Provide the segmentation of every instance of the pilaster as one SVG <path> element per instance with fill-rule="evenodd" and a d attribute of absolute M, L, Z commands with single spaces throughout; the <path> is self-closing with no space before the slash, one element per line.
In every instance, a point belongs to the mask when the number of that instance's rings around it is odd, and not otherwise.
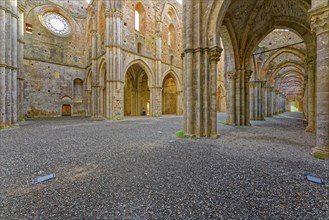
<path fill-rule="evenodd" d="M 312 30 L 316 35 L 317 47 L 316 70 L 317 81 L 316 85 L 316 92 L 317 96 L 316 105 L 316 146 L 317 147 L 313 148 L 312 154 L 317 157 L 325 159 L 329 159 L 329 43 L 329 5 L 327 5 L 322 7 L 313 9 L 310 11 L 311 21 L 311 26 Z"/>

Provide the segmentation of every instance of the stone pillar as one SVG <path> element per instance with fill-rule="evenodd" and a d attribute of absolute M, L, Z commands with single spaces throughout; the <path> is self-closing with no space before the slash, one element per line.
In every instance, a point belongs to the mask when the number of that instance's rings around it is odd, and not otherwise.
<path fill-rule="evenodd" d="M 150 88 L 150 98 L 151 96 L 150 105 L 150 115 L 153 117 L 159 117 L 161 116 L 162 108 L 162 87 L 161 87 L 154 86 Z"/>
<path fill-rule="evenodd" d="M 278 113 L 278 90 L 274 89 L 274 115 L 277 115 Z"/>
<path fill-rule="evenodd" d="M 18 60 L 18 67 L 17 86 L 18 86 L 17 91 L 17 109 L 18 113 L 17 114 L 18 120 L 24 120 L 24 77 L 25 79 L 24 72 L 24 44 L 25 44 L 24 40 L 24 36 L 25 30 L 24 31 L 25 23 L 24 19 L 25 13 L 25 5 L 21 4 L 20 3 L 19 7 L 18 38 L 18 56 L 17 54 Z"/>
<path fill-rule="evenodd" d="M 154 101 L 154 107 L 152 116 L 155 117 L 160 117 L 162 114 L 162 89 L 163 83 L 164 82 L 160 81 L 162 74 L 162 33 L 162 23 L 161 21 L 157 21 L 157 28 L 155 45 L 156 47 L 156 52 L 155 57 L 156 55 L 155 68 L 155 73 L 153 81 L 155 85 L 157 88 L 154 94 L 155 94 Z M 177 103 L 178 101 L 178 96 L 177 98 Z"/>
<path fill-rule="evenodd" d="M 11 47 L 12 53 L 11 65 L 12 67 L 12 82 L 11 80 L 12 86 L 12 95 L 11 99 L 12 101 L 11 106 L 12 104 L 12 110 L 11 108 L 12 113 L 11 124 L 14 125 L 17 123 L 17 86 L 18 66 L 18 52 L 17 54 L 18 48 L 18 20 L 19 18 L 17 8 L 17 1 L 15 6 L 14 4 L 12 7 L 12 49 Z"/>
<path fill-rule="evenodd" d="M 315 120 L 316 122 L 315 107 L 316 103 L 315 102 L 316 98 L 315 97 L 315 63 L 314 58 L 310 58 L 306 60 L 306 65 L 307 65 L 306 69 L 308 74 L 307 81 L 307 89 L 308 93 L 307 95 L 308 105 L 307 103 L 308 109 L 308 125 L 306 129 L 306 131 L 311 132 L 315 132 Z"/>
<path fill-rule="evenodd" d="M 261 105 L 260 116 L 260 120 L 264 120 L 265 119 L 265 115 L 266 101 L 266 81 L 261 81 Z"/>
<path fill-rule="evenodd" d="M 107 119 L 122 120 L 124 116 L 124 74 L 122 64 L 122 48 L 121 50 L 122 42 L 122 25 L 123 27 L 121 5 L 115 5 L 115 7 L 108 5 L 110 3 L 108 0 L 106 7 L 105 15 L 106 19 L 106 71 L 107 75 L 106 84 L 106 100 L 107 104 L 106 115 Z"/>
<path fill-rule="evenodd" d="M 177 96 L 177 103 L 176 114 L 178 115 L 182 115 L 183 113 L 183 108 L 182 110 L 183 103 L 182 105 L 183 101 L 183 91 L 178 91 L 176 92 Z"/>
<path fill-rule="evenodd" d="M 245 73 L 245 89 L 246 87 L 245 94 L 245 99 L 246 101 L 245 106 L 246 104 L 245 113 L 245 120 L 244 125 L 251 125 L 250 122 L 250 90 L 250 79 L 252 75 L 252 71 L 250 70 L 246 70 Z"/>
<path fill-rule="evenodd" d="M 6 123 L 6 66 L 7 68 L 5 56 L 6 52 L 6 14 L 5 3 L 4 1 L 0 1 L 0 51 L 0 128 L 4 128 Z"/>
<path fill-rule="evenodd" d="M 275 114 L 275 91 L 274 86 L 270 86 L 270 98 L 271 96 L 270 100 L 271 104 L 270 102 L 270 108 L 271 116 L 274 116 Z"/>
<path fill-rule="evenodd" d="M 308 117 L 308 88 L 307 90 L 308 85 L 307 80 L 308 82 L 308 78 L 306 75 L 304 78 L 304 83 L 303 98 L 303 109 L 304 117 L 308 123 L 309 120 Z M 290 110 L 290 107 L 289 108 Z"/>
<path fill-rule="evenodd" d="M 12 36 L 12 7 L 11 2 L 10 0 L 6 0 L 6 48 L 5 52 L 6 56 L 6 66 L 7 64 L 6 73 L 6 127 L 10 127 L 12 124 L 12 106 L 13 108 L 12 99 L 12 90 L 13 86 L 12 81 L 12 41 L 13 41 Z"/>
<path fill-rule="evenodd" d="M 255 116 L 254 120 L 259 120 L 259 114 L 260 116 L 259 111 L 261 102 L 260 98 L 261 100 L 260 85 L 260 81 L 258 80 L 256 81 L 255 82 Z"/>
<path fill-rule="evenodd" d="M 229 83 L 229 91 L 226 93 L 229 93 L 229 101 L 228 99 L 229 104 L 227 105 L 231 106 L 229 108 L 229 112 L 226 113 L 230 116 L 229 117 L 230 121 L 228 123 L 231 125 L 236 125 L 235 120 L 236 122 L 235 111 L 235 81 L 237 76 L 236 72 L 228 72 L 227 75 Z"/>
<path fill-rule="evenodd" d="M 184 20 L 183 28 L 184 64 L 184 70 L 183 75 L 185 75 L 185 92 L 186 124 L 186 135 L 200 137 L 210 137 L 212 133 L 216 133 L 211 131 L 211 117 L 212 111 L 210 93 L 216 89 L 211 86 L 218 83 L 216 82 L 211 84 L 211 78 L 210 73 L 211 64 L 210 55 L 211 51 L 221 51 L 220 44 L 220 38 L 214 34 L 209 41 L 209 45 L 203 46 L 205 44 L 200 44 L 199 37 L 193 33 L 198 33 L 202 36 L 204 29 L 201 24 L 203 17 L 203 12 L 199 14 L 198 5 L 201 9 L 201 1 L 183 1 L 183 13 Z"/>
<path fill-rule="evenodd" d="M 250 98 L 250 111 L 249 116 L 251 120 L 254 120 L 255 118 L 255 108 L 256 110 L 255 105 L 255 85 L 256 87 L 255 81 L 251 81 L 249 82 Z"/>
<path fill-rule="evenodd" d="M 100 112 L 100 102 L 99 97 L 100 99 L 99 77 L 99 74 L 97 68 L 97 32 L 94 30 L 91 31 L 92 39 L 92 116 L 98 118 L 96 117 L 101 117 Z"/>
<path fill-rule="evenodd" d="M 212 138 L 216 138 L 218 137 L 217 130 L 217 80 L 218 70 L 217 65 L 221 55 L 221 49 L 216 47 L 217 48 L 212 48 L 210 51 L 210 119 L 211 123 L 210 134 Z"/>
<path fill-rule="evenodd" d="M 271 88 L 272 87 L 268 86 L 266 88 L 266 117 L 272 117 L 272 113 L 271 102 L 272 104 L 271 99 Z"/>
<path fill-rule="evenodd" d="M 317 87 L 316 96 L 317 94 L 316 111 L 317 116 L 316 119 L 316 146 L 317 147 L 313 148 L 312 154 L 317 157 L 329 159 L 329 42 L 329 1 L 322 1 L 326 6 L 311 9 L 310 13 L 311 15 L 311 29 L 315 32 L 316 36 L 317 45 L 316 76 L 316 89 Z"/>

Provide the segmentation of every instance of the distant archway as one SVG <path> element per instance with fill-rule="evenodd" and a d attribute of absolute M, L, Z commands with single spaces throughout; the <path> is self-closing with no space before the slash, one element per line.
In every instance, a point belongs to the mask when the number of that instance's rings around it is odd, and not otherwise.
<path fill-rule="evenodd" d="M 147 74 L 143 67 L 138 63 L 136 63 L 129 67 L 125 75 L 124 99 L 124 116 L 145 116 L 150 115 L 150 98 L 149 79 Z"/>
<path fill-rule="evenodd" d="M 168 74 L 164 79 L 163 83 L 162 98 L 162 114 L 177 114 L 177 84 L 175 78 L 172 74 Z"/>

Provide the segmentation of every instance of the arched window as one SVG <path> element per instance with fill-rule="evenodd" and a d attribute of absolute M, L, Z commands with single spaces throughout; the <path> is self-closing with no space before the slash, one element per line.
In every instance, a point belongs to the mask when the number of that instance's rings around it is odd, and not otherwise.
<path fill-rule="evenodd" d="M 138 11 L 136 9 L 135 14 L 135 30 L 140 31 L 140 15 Z"/>
<path fill-rule="evenodd" d="M 169 26 L 168 35 L 168 46 L 169 46 L 174 49 L 175 45 L 175 30 L 174 25 L 170 24 Z"/>
<path fill-rule="evenodd" d="M 140 32 L 144 32 L 145 24 L 144 26 L 145 20 L 145 13 L 143 5 L 140 3 L 139 2 L 136 6 L 135 11 L 135 30 Z"/>

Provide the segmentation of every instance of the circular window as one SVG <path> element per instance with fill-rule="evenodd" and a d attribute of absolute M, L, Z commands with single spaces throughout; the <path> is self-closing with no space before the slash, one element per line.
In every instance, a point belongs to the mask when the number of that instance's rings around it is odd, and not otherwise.
<path fill-rule="evenodd" d="M 66 36 L 70 34 L 70 26 L 67 20 L 62 16 L 58 14 L 54 13 L 50 12 L 52 13 L 47 13 L 43 16 L 44 22 L 47 28 L 52 32 L 58 35 L 62 36 Z"/>

